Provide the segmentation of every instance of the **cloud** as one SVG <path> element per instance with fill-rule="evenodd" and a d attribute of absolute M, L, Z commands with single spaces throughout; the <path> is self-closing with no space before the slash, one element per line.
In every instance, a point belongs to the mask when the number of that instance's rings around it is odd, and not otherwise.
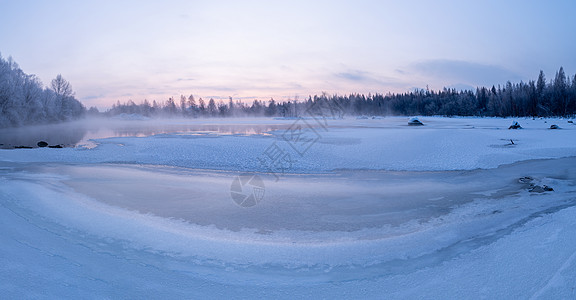
<path fill-rule="evenodd" d="M 377 75 L 370 72 L 359 70 L 350 70 L 343 72 L 335 73 L 334 76 L 341 80 L 351 83 L 355 85 L 365 85 L 371 87 L 377 86 L 381 88 L 398 87 L 404 87 L 405 83 L 396 78 Z"/>
<path fill-rule="evenodd" d="M 103 97 L 106 95 L 101 94 L 99 95 L 92 95 L 80 97 L 79 98 L 80 101 L 88 101 L 98 99 Z"/>
<path fill-rule="evenodd" d="M 343 79 L 354 81 L 373 81 L 374 79 L 370 77 L 369 76 L 367 72 L 359 71 L 348 71 L 350 72 L 345 72 L 337 73 L 336 76 Z"/>
<path fill-rule="evenodd" d="M 496 84 L 503 84 L 508 81 L 515 82 L 522 80 L 522 76 L 501 66 L 484 64 L 465 61 L 438 59 L 440 60 L 428 60 L 415 63 L 411 65 L 408 69 L 418 74 L 429 78 L 435 81 L 441 81 L 448 85 L 469 86 L 490 86 Z"/>

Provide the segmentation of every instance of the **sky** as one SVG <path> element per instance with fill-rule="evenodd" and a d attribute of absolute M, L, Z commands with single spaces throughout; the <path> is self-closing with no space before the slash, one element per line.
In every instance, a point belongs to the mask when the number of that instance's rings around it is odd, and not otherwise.
<path fill-rule="evenodd" d="M 273 98 L 277 100 L 300 99 L 324 92 L 331 94 L 404 92 L 419 88 L 440 89 L 444 87 L 463 89 L 536 79 L 541 69 L 550 80 L 561 65 L 571 77 L 576 71 L 576 1 L 490 0 L 450 1 L 446 0 L 426 1 L 307 0 L 261 1 L 176 0 L 148 1 L 0 0 L 0 54 L 5 58 L 11 56 L 26 73 L 37 75 L 46 86 L 59 73 L 71 83 L 77 98 L 86 105 L 105 109 L 117 101 L 164 100 L 182 95 L 216 99 L 263 100 Z"/>

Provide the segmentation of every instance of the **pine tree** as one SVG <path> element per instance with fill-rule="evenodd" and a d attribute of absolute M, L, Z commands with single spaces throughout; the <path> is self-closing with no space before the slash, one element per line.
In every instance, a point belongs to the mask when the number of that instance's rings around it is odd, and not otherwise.
<path fill-rule="evenodd" d="M 217 113 L 217 108 L 215 102 L 213 98 L 211 98 L 208 103 L 207 110 L 210 117 L 215 117 Z"/>
<path fill-rule="evenodd" d="M 567 96 L 567 85 L 568 87 L 566 76 L 562 66 L 556 74 L 553 84 L 553 92 L 554 98 L 552 106 L 552 109 L 555 115 L 567 115 L 567 103 L 568 105 Z"/>
<path fill-rule="evenodd" d="M 181 95 L 180 100 L 180 105 L 179 110 L 180 108 L 180 113 L 185 116 L 187 113 L 186 105 L 187 101 L 186 97 L 183 95 Z"/>
<path fill-rule="evenodd" d="M 206 108 L 204 100 L 201 97 L 199 100 L 199 112 L 200 116 L 204 117 L 206 114 Z"/>

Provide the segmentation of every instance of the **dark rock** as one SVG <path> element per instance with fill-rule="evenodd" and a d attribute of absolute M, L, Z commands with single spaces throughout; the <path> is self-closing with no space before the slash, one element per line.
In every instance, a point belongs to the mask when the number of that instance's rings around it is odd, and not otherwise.
<path fill-rule="evenodd" d="M 543 193 L 549 191 L 554 191 L 554 189 L 546 185 L 538 186 L 539 185 L 532 187 L 529 191 L 529 192 L 538 193 Z"/>
<path fill-rule="evenodd" d="M 550 129 L 559 129 L 561 128 L 557 125 L 554 124 L 550 126 Z"/>
<path fill-rule="evenodd" d="M 527 184 L 532 182 L 534 179 L 532 177 L 528 176 L 525 176 L 518 179 L 519 183 Z"/>
<path fill-rule="evenodd" d="M 536 193 L 543 193 L 544 191 L 544 189 L 540 186 L 536 186 L 532 187 L 529 191 L 529 192 Z"/>
<path fill-rule="evenodd" d="M 51 145 L 47 147 L 51 148 L 63 148 L 63 146 L 61 145 Z"/>
<path fill-rule="evenodd" d="M 424 124 L 417 118 L 411 118 L 408 123 L 409 126 L 423 126 Z"/>
<path fill-rule="evenodd" d="M 515 122 L 512 123 L 508 129 L 522 129 L 522 128 L 519 123 L 515 121 Z"/>
<path fill-rule="evenodd" d="M 38 147 L 47 147 L 48 145 L 48 143 L 44 141 L 39 141 L 37 144 Z"/>
<path fill-rule="evenodd" d="M 573 125 L 573 121 L 571 120 L 566 121 L 569 123 L 572 123 Z"/>
<path fill-rule="evenodd" d="M 15 149 L 31 149 L 34 147 L 26 146 L 14 146 Z"/>

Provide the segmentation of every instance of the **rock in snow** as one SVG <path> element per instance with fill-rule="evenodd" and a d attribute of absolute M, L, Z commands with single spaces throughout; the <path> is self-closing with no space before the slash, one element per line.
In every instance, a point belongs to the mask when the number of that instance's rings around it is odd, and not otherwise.
<path fill-rule="evenodd" d="M 412 118 L 411 118 L 408 123 L 409 126 L 420 126 L 425 125 L 416 117 Z"/>
<path fill-rule="evenodd" d="M 530 192 L 541 193 L 549 191 L 554 191 L 554 189 L 546 185 L 539 186 L 537 185 L 533 187 L 528 191 Z"/>
<path fill-rule="evenodd" d="M 522 129 L 522 128 L 518 122 L 516 121 L 514 121 L 511 126 L 507 129 Z"/>
<path fill-rule="evenodd" d="M 527 184 L 531 183 L 534 179 L 531 177 L 529 176 L 525 176 L 518 179 L 519 183 Z"/>

